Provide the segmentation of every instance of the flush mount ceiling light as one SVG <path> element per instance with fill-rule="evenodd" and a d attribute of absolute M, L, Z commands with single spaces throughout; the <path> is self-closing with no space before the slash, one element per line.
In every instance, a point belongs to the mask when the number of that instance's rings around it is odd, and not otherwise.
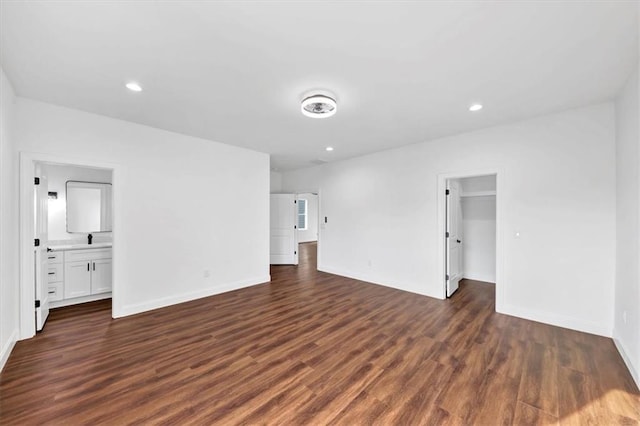
<path fill-rule="evenodd" d="M 329 152 L 330 152 L 334 150 L 334 148 L 330 146 L 329 146 L 324 149 Z"/>
<path fill-rule="evenodd" d="M 483 107 L 483 105 L 478 103 L 474 104 L 473 104 L 469 107 L 469 111 L 474 112 L 480 111 Z"/>
<path fill-rule="evenodd" d="M 132 91 L 137 92 L 141 92 L 142 90 L 142 88 L 138 83 L 134 82 L 129 82 L 126 84 L 126 88 Z"/>
<path fill-rule="evenodd" d="M 329 117 L 335 114 L 337 110 L 337 105 L 335 99 L 326 95 L 320 94 L 314 94 L 303 99 L 301 105 L 301 111 L 305 116 L 315 118 L 324 118 Z"/>

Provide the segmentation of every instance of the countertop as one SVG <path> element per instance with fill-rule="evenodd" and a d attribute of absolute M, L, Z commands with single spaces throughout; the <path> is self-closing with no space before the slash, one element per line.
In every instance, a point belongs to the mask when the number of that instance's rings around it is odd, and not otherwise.
<path fill-rule="evenodd" d="M 111 248 L 113 243 L 109 242 L 108 243 L 78 244 L 54 245 L 47 246 L 48 251 L 58 251 L 75 250 L 94 249 Z"/>

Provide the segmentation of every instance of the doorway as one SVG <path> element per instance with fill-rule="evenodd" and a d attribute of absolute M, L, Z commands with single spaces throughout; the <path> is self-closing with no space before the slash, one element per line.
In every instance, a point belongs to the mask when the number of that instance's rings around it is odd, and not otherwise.
<path fill-rule="evenodd" d="M 112 285 L 113 269 L 113 203 L 115 167 L 111 165 L 24 152 L 20 156 L 20 251 L 21 255 L 20 300 L 20 339 L 31 338 L 45 327 L 50 309 L 107 299 L 115 297 Z"/>
<path fill-rule="evenodd" d="M 297 229 L 298 239 L 299 265 L 307 267 L 312 264 L 317 266 L 317 247 L 319 228 L 319 207 L 318 194 L 313 192 L 306 193 L 297 193 L 298 217 Z"/>
<path fill-rule="evenodd" d="M 493 171 L 439 175 L 439 185 L 442 195 L 439 199 L 439 223 L 443 230 L 441 243 L 443 298 L 455 297 L 460 287 L 470 283 L 474 285 L 495 285 L 496 310 L 503 299 L 503 289 L 500 282 L 502 263 L 501 256 L 500 221 L 501 199 L 498 194 L 501 183 L 501 172 Z"/>
<path fill-rule="evenodd" d="M 315 259 L 314 265 L 318 264 L 321 225 L 320 214 L 320 197 L 318 192 L 300 192 L 296 193 L 271 193 L 270 198 L 270 265 L 298 265 L 300 260 L 307 264 L 311 254 Z"/>

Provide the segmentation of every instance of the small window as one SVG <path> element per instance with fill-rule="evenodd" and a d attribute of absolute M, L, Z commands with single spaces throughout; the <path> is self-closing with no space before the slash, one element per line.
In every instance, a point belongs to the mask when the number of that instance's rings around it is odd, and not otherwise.
<path fill-rule="evenodd" d="M 301 230 L 307 230 L 307 200 L 305 199 L 298 199 L 298 229 Z"/>

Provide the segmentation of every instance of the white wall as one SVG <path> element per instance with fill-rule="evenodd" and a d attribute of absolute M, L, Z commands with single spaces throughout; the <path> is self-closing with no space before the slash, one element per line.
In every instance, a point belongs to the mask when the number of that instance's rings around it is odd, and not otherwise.
<path fill-rule="evenodd" d="M 270 173 L 270 193 L 277 193 L 281 192 L 282 184 L 282 174 L 278 172 L 272 171 Z"/>
<path fill-rule="evenodd" d="M 42 169 L 48 180 L 48 192 L 57 192 L 57 199 L 49 199 L 48 206 L 48 238 L 50 242 L 82 241 L 86 242 L 87 234 L 68 233 L 66 229 L 66 181 L 71 180 L 93 182 L 112 183 L 112 178 L 110 170 L 62 165 L 43 164 Z M 112 232 L 110 232 L 92 234 L 95 242 L 110 240 Z"/>
<path fill-rule="evenodd" d="M 640 387 L 640 264 L 639 260 L 640 254 L 640 211 L 639 207 L 640 187 L 640 133 L 639 110 L 640 94 L 638 69 L 636 69 L 616 101 L 616 126 L 617 142 L 616 146 L 617 170 L 617 245 L 614 339 L 633 375 Z"/>
<path fill-rule="evenodd" d="M 463 224 L 463 266 L 464 278 L 492 283 L 496 283 L 496 195 L 484 196 L 462 196 L 461 201 Z M 496 190 L 496 183 L 495 176 L 480 176 L 469 178 L 459 179 L 462 195 L 476 193 L 483 193 Z"/>
<path fill-rule="evenodd" d="M 17 98 L 17 137 L 19 150 L 60 157 L 113 165 L 114 223 L 114 316 L 122 316 L 267 281 L 269 276 L 269 156 L 265 154 L 30 100 Z M 248 199 L 253 208 L 245 208 Z"/>
<path fill-rule="evenodd" d="M 18 229 L 17 222 L 18 214 L 17 191 L 17 161 L 15 133 L 15 97 L 13 88 L 0 67 L 0 371 L 4 365 L 17 339 L 19 323 L 18 300 L 19 291 L 18 282 Z"/>
<path fill-rule="evenodd" d="M 307 230 L 298 230 L 298 241 L 302 243 L 307 242 L 317 241 L 318 223 L 318 198 L 317 194 L 309 193 L 298 193 L 298 199 L 302 198 L 307 200 Z"/>
<path fill-rule="evenodd" d="M 495 169 L 502 171 L 498 179 L 498 219 L 501 224 L 504 268 L 499 275 L 503 292 L 502 312 L 603 335 L 612 335 L 615 231 L 615 157 L 614 112 L 613 103 L 606 103 L 467 134 L 446 138 L 298 171 L 283 173 L 283 191 L 319 188 L 322 195 L 322 216 L 328 216 L 328 223 L 321 230 L 320 269 L 434 297 L 441 297 L 444 285 L 440 277 L 439 242 L 443 232 L 438 225 L 437 191 L 440 174 Z"/>

